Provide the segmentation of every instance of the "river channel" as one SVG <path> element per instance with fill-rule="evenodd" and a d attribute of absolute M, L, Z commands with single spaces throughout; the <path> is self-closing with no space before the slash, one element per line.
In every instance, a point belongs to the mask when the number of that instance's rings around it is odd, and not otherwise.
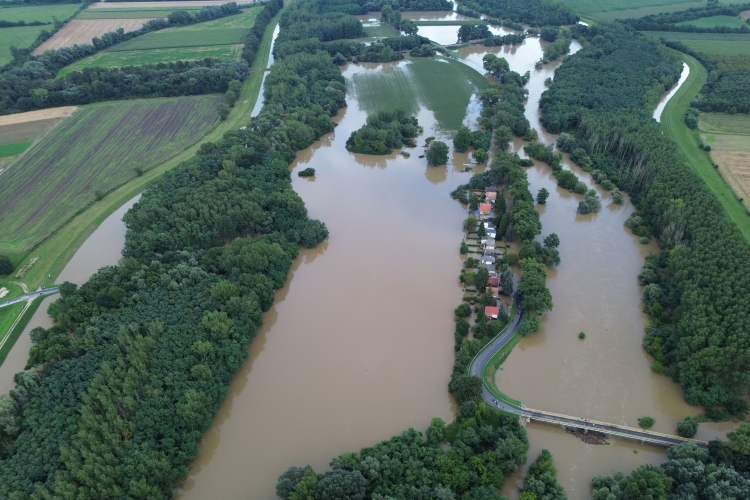
<path fill-rule="evenodd" d="M 461 302 L 459 245 L 466 211 L 448 195 L 472 174 L 462 172 L 468 157 L 455 154 L 449 167 L 428 168 L 419 148 L 407 159 L 401 156 L 373 157 L 346 152 L 347 137 L 365 122 L 366 112 L 353 91 L 335 119 L 338 128 L 298 155 L 292 167 L 292 185 L 304 200 L 311 217 L 325 221 L 332 235 L 315 249 L 302 251 L 252 345 L 246 363 L 235 377 L 211 428 L 204 434 L 198 457 L 178 495 L 179 499 L 273 500 L 276 477 L 289 466 L 311 464 L 321 473 L 335 455 L 376 443 L 410 427 L 424 430 L 433 416 L 450 422 L 457 408 L 446 390 L 453 362 L 453 308 Z M 609 196 L 566 159 L 565 165 L 600 192 L 604 205 L 601 213 L 584 216 L 575 213 L 580 197 L 558 188 L 548 166 L 536 165 L 527 170 L 533 193 L 545 186 L 551 193 L 546 206 L 540 207 L 544 235 L 554 232 L 560 236 L 562 265 L 550 271 L 548 282 L 556 308 L 544 317 L 542 330 L 522 340 L 498 373 L 498 385 L 505 393 L 534 408 L 635 426 L 637 417 L 648 415 L 656 418 L 655 430 L 673 432 L 676 421 L 699 410 L 684 403 L 679 386 L 649 371 L 650 359 L 640 346 L 645 322 L 637 279 L 645 254 L 658 250 L 654 244 L 643 245 L 622 226 L 633 206 L 611 204 Z M 572 500 L 589 498 L 590 477 L 664 460 L 664 449 L 616 439 L 608 446 L 587 445 L 555 427 L 529 423 L 530 463 L 542 448 L 551 450 L 557 463 L 558 477 Z M 539 124 L 538 100 L 559 61 L 534 70 L 544 42 L 530 37 L 522 46 L 489 48 L 474 45 L 459 50 L 466 63 L 481 71 L 481 57 L 490 51 L 506 58 L 515 72 L 531 71 L 527 117 L 546 143 L 555 140 Z M 81 283 L 99 266 L 117 262 L 124 242 L 123 207 L 104 222 L 59 277 Z M 450 136 L 437 125 L 433 111 L 421 104 L 417 117 L 425 130 L 418 143 L 431 134 L 451 144 Z M 369 72 L 386 72 L 409 62 L 378 65 L 348 65 L 342 69 L 349 82 Z M 715 437 L 728 427 L 701 425 L 698 438 Z M 504 494 L 516 499 L 521 471 L 507 482 Z M 43 304 L 28 327 L 49 324 Z M 477 106 L 470 106 L 463 123 L 475 126 Z M 316 177 L 301 179 L 295 172 L 308 167 L 316 168 Z M 15 349 L 28 350 L 29 344 L 19 339 Z M 523 141 L 516 140 L 512 148 L 522 154 Z M 93 261 L 93 255 L 109 256 L 105 262 Z M 8 383 L 5 372 L 0 372 L 0 386 Z M 577 339 L 578 331 L 586 331 L 586 340 Z"/>

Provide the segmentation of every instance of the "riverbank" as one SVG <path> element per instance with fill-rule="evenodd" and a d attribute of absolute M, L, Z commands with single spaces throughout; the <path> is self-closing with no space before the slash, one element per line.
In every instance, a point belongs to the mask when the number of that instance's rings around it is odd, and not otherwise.
<path fill-rule="evenodd" d="M 746 207 L 739 201 L 737 196 L 713 165 L 713 161 L 708 153 L 699 149 L 700 139 L 698 132 L 689 129 L 685 123 L 685 114 L 693 98 L 698 94 L 705 83 L 708 75 L 705 67 L 693 57 L 680 52 L 679 54 L 690 68 L 690 74 L 685 82 L 665 106 L 661 121 L 665 129 L 677 144 L 686 162 L 695 170 L 710 189 L 714 192 L 732 221 L 736 224 L 745 238 L 750 240 L 750 219 Z"/>
<path fill-rule="evenodd" d="M 88 238 L 106 219 L 129 201 L 160 180 L 164 173 L 182 162 L 194 156 L 202 143 L 219 140 L 227 131 L 234 130 L 247 123 L 254 106 L 260 95 L 263 80 L 269 60 L 274 34 L 282 12 L 279 12 L 267 26 L 256 57 L 251 66 L 251 73 L 243 83 L 241 94 L 226 120 L 220 122 L 197 142 L 165 162 L 154 167 L 115 190 L 91 206 L 53 234 L 23 258 L 17 268 L 21 268 L 34 258 L 38 260 L 19 281 L 27 285 L 29 289 L 35 290 L 41 285 L 49 287 L 56 283 L 61 272 Z M 11 337 L 3 348 L 10 351 L 15 340 Z M 7 331 L 0 331 L 0 338 L 6 335 Z M 23 314 L 31 317 L 30 309 Z M 0 353 L 0 366 L 3 357 Z"/>

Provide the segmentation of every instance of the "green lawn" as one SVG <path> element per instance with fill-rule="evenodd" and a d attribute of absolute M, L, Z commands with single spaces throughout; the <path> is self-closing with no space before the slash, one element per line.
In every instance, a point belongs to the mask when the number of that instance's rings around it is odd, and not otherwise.
<path fill-rule="evenodd" d="M 0 232 L 3 236 L 0 249 L 0 253 L 21 253 L 38 243 L 81 210 L 94 203 L 96 190 L 107 192 L 136 176 L 132 164 L 138 164 L 147 169 L 162 162 L 192 144 L 212 128 L 218 118 L 216 108 L 223 100 L 223 96 L 200 96 L 126 101 L 97 104 L 83 107 L 66 120 L 65 125 L 56 128 L 40 141 L 8 171 L 2 174 L 0 189 Z"/>
<path fill-rule="evenodd" d="M 90 57 L 67 66 L 58 72 L 59 77 L 69 73 L 82 70 L 87 67 L 120 67 L 162 63 L 184 60 L 198 60 L 209 57 L 227 61 L 240 58 L 242 52 L 243 44 L 231 45 L 209 46 L 199 47 L 144 50 L 114 52 L 102 51 Z"/>
<path fill-rule="evenodd" d="M 110 52 L 134 51 L 172 48 L 180 48 L 240 44 L 248 33 L 248 28 L 230 28 L 228 29 L 220 29 L 196 31 L 172 31 L 168 30 L 153 32 L 113 46 L 105 51 Z"/>
<path fill-rule="evenodd" d="M 20 142 L 2 145 L 0 145 L 0 157 L 4 157 L 11 156 L 19 154 L 27 149 L 31 145 L 33 141 L 26 141 L 24 142 Z"/>
<path fill-rule="evenodd" d="M 677 23 L 677 26 L 682 26 L 689 25 L 701 28 L 711 28 L 723 26 L 730 28 L 740 28 L 748 24 L 738 17 L 719 15 L 721 16 L 715 16 Z"/>
<path fill-rule="evenodd" d="M 642 32 L 644 34 L 668 40 L 678 41 L 695 50 L 710 55 L 726 55 L 730 56 L 741 55 L 750 55 L 750 34 L 691 33 L 675 32 Z"/>
<path fill-rule="evenodd" d="M 173 11 L 179 9 L 165 10 L 123 10 L 113 11 L 96 9 L 94 10 L 89 9 L 82 12 L 75 19 L 84 20 L 116 19 L 167 18 Z"/>
<path fill-rule="evenodd" d="M 13 60 L 10 50 L 10 46 L 23 47 L 27 47 L 35 41 L 42 29 L 49 28 L 51 26 L 25 26 L 27 27 L 4 28 L 0 30 L 0 65 L 4 65 Z"/>
<path fill-rule="evenodd" d="M 16 321 L 18 314 L 22 311 L 26 304 L 26 302 L 22 302 L 1 308 L 0 309 L 0 333 L 0 341 L 2 341 L 4 335 L 9 329 L 12 324 Z"/>
<path fill-rule="evenodd" d="M 357 73 L 349 83 L 353 92 L 357 94 L 360 105 L 369 113 L 385 108 L 402 108 L 412 113 L 416 113 L 421 105 L 431 110 L 435 115 L 439 128 L 446 130 L 457 130 L 461 125 L 472 95 L 487 85 L 485 77 L 464 64 L 454 60 L 441 58 L 414 58 L 393 66 L 384 71 Z"/>
<path fill-rule="evenodd" d="M 562 2 L 576 10 L 582 17 L 599 21 L 607 21 L 618 19 L 634 18 L 664 12 L 670 12 L 697 7 L 705 6 L 705 2 L 693 0 L 562 0 Z"/>
<path fill-rule="evenodd" d="M 750 135 L 750 115 L 744 114 L 738 114 L 732 115 L 721 113 L 701 113 L 699 119 L 699 129 L 705 132 L 724 134 L 729 134 Z"/>
<path fill-rule="evenodd" d="M 685 124 L 684 119 L 685 113 L 691 101 L 703 86 L 707 78 L 707 71 L 697 60 L 685 54 L 678 53 L 688 65 L 690 69 L 689 77 L 667 104 L 662 115 L 661 121 L 669 135 L 675 140 L 685 159 L 695 170 L 714 193 L 721 202 L 730 218 L 735 222 L 746 239 L 750 240 L 750 219 L 743 204 L 739 202 L 734 192 L 713 166 L 713 162 L 708 154 L 698 148 L 699 140 L 698 132 L 688 128 Z"/>
<path fill-rule="evenodd" d="M 393 37 L 397 37 L 401 34 L 391 25 L 386 23 L 382 23 L 374 26 L 366 26 L 365 30 L 367 37 L 372 38 Z"/>
<path fill-rule="evenodd" d="M 46 22 L 53 22 L 53 17 L 61 21 L 68 19 L 79 9 L 80 4 L 52 4 L 50 5 L 39 5 L 21 6 L 17 5 L 5 6 L 0 6 L 0 20 L 15 22 L 20 21 L 31 22 L 35 21 Z M 42 27 L 37 27 L 37 29 L 45 29 Z M 51 29 L 51 26 L 46 29 Z"/>

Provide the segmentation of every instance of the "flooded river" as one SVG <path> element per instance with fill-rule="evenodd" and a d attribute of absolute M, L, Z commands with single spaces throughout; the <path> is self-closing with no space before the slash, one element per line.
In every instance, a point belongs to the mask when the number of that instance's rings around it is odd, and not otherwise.
<path fill-rule="evenodd" d="M 302 251 L 250 349 L 250 357 L 232 382 L 228 396 L 200 445 L 200 453 L 178 495 L 179 499 L 273 500 L 276 477 L 289 466 L 311 464 L 320 472 L 335 455 L 379 442 L 410 427 L 424 430 L 433 416 L 451 421 L 456 409 L 446 389 L 453 362 L 453 310 L 463 296 L 457 278 L 462 264 L 458 251 L 465 210 L 448 195 L 472 174 L 463 172 L 466 156 L 456 156 L 448 167 L 428 168 L 419 147 L 408 160 L 395 154 L 385 157 L 355 155 L 345 150 L 346 138 L 365 122 L 366 114 L 353 94 L 336 118 L 337 129 L 297 156 L 292 175 L 294 188 L 304 200 L 311 216 L 327 223 L 331 236 L 315 249 Z M 545 186 L 551 193 L 546 206 L 540 208 L 544 235 L 554 232 L 560 236 L 562 265 L 550 271 L 548 283 L 556 308 L 544 317 L 543 330 L 522 340 L 497 374 L 500 389 L 530 407 L 634 426 L 638 417 L 648 415 L 656 418 L 655 431 L 673 432 L 676 421 L 699 410 L 685 405 L 679 386 L 649 371 L 650 359 L 640 346 L 645 322 L 637 277 L 646 253 L 658 250 L 654 244 L 642 245 L 622 225 L 633 209 L 630 204 L 612 205 L 607 194 L 599 189 L 604 207 L 599 214 L 582 216 L 575 212 L 580 197 L 558 188 L 546 164 L 527 169 L 533 193 Z M 608 446 L 587 446 L 558 428 L 530 423 L 530 463 L 542 448 L 548 448 L 556 459 L 559 478 L 572 500 L 589 498 L 590 477 L 620 470 L 627 472 L 644 462 L 657 463 L 664 459 L 663 449 L 619 440 Z M 556 139 L 540 129 L 537 102 L 559 61 L 536 71 L 534 64 L 542 55 L 539 38 L 529 38 L 522 46 L 489 48 L 477 45 L 459 50 L 466 63 L 482 72 L 482 56 L 490 51 L 506 58 L 515 72 L 531 71 L 527 116 L 546 143 Z M 117 262 L 124 241 L 123 206 L 94 233 L 59 277 L 82 283 L 97 267 Z M 421 105 L 417 116 L 425 131 L 418 142 L 431 135 L 452 143 L 438 128 L 432 111 Z M 344 74 L 351 81 L 358 75 L 402 64 L 345 66 Z M 44 303 L 27 329 L 49 324 Z M 520 472 L 506 484 L 505 494 L 516 499 Z M 723 429 L 702 424 L 698 437 L 706 440 Z M 308 167 L 316 168 L 316 177 L 301 179 L 295 172 Z M 474 125 L 478 106 L 470 106 L 465 122 Z M 566 165 L 592 186 L 590 177 L 566 161 Z M 28 331 L 14 349 L 28 350 Z M 0 385 L 8 387 L 5 371 L 0 372 Z M 517 140 L 512 147 L 520 152 L 524 141 Z M 576 337 L 581 330 L 587 334 L 583 342 Z"/>

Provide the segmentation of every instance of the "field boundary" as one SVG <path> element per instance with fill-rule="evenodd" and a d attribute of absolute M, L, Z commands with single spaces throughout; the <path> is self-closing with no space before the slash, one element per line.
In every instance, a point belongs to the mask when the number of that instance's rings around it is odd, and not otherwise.
<path fill-rule="evenodd" d="M 699 139 L 697 132 L 689 129 L 684 121 L 684 116 L 692 100 L 702 88 L 708 77 L 706 68 L 694 58 L 686 54 L 677 52 L 690 68 L 690 73 L 686 81 L 667 104 L 662 114 L 661 122 L 667 132 L 676 143 L 685 161 L 691 166 L 717 197 L 729 217 L 738 227 L 743 236 L 750 242 L 750 217 L 746 208 L 738 199 L 738 195 L 733 191 L 727 182 L 714 167 L 709 154 L 698 148 Z"/>
<path fill-rule="evenodd" d="M 7 172 L 9 170 L 31 150 L 42 140 L 50 133 L 60 125 L 74 114 L 79 108 L 69 115 L 64 117 L 59 123 L 51 127 L 45 132 L 43 132 L 41 136 L 37 137 L 21 154 L 7 165 L 4 170 L 0 171 L 0 175 Z"/>

